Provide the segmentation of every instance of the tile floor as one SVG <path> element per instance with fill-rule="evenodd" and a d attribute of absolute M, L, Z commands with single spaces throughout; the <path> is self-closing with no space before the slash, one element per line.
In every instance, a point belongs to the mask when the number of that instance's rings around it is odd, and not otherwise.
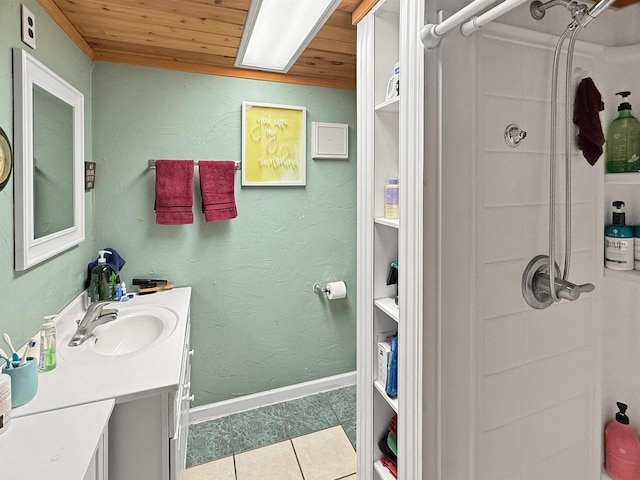
<path fill-rule="evenodd" d="M 356 414 L 356 396 L 355 385 L 331 391 L 228 416 L 190 426 L 185 480 L 258 480 L 355 480 L 356 457 L 355 452 Z"/>

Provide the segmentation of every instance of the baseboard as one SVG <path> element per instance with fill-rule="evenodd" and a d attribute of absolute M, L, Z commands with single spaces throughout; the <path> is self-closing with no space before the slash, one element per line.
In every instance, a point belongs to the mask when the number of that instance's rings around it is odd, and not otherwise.
<path fill-rule="evenodd" d="M 257 393 L 211 404 L 190 408 L 190 423 L 194 424 L 232 414 L 302 397 L 356 384 L 356 371 L 346 373 L 280 388 Z"/>

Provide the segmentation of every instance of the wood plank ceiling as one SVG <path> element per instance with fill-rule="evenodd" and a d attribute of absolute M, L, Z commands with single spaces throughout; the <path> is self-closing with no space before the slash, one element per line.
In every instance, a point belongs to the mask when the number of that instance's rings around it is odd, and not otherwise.
<path fill-rule="evenodd" d="M 356 24 L 378 0 L 344 0 L 287 74 L 282 74 L 235 68 L 234 63 L 251 0 L 37 0 L 40 4 L 90 58 L 97 60 L 185 71 L 219 75 L 341 88 L 355 89 L 356 63 Z M 613 6 L 622 7 L 636 3 L 640 0 L 618 0 Z M 286 16 L 281 27 L 286 29 Z"/>
<path fill-rule="evenodd" d="M 364 13 L 376 2 L 370 0 L 343 0 L 337 9 L 287 74 L 282 74 L 235 68 L 234 63 L 251 0 L 37 0 L 40 4 L 91 59 L 185 71 L 351 89 L 355 89 L 356 51 L 356 28 L 351 18 Z M 282 28 L 286 28 L 286 16 L 284 16 Z"/>

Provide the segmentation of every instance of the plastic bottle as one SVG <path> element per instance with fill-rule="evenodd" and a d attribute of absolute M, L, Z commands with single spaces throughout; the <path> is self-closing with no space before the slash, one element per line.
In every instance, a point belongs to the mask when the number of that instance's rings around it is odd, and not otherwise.
<path fill-rule="evenodd" d="M 608 173 L 613 173 L 634 172 L 640 170 L 640 123 L 631 113 L 632 108 L 630 103 L 626 102 L 626 97 L 631 94 L 627 90 L 616 94 L 621 96 L 623 101 L 618 107 L 619 116 L 609 125 L 606 140 L 606 168 Z"/>
<path fill-rule="evenodd" d="M 386 384 L 385 389 L 388 396 L 392 398 L 397 398 L 397 370 L 398 342 L 397 333 L 391 337 L 390 342 L 390 351 L 388 363 L 388 367 Z"/>
<path fill-rule="evenodd" d="M 88 292 L 90 304 L 102 300 L 111 300 L 111 275 L 113 272 L 111 268 L 106 263 L 105 254 L 111 254 L 111 251 L 101 250 L 99 252 L 98 264 L 91 270 L 91 278 Z"/>
<path fill-rule="evenodd" d="M 57 354 L 56 331 L 54 321 L 55 315 L 44 316 L 45 321 L 40 331 L 40 344 L 38 370 L 42 372 L 47 372 L 53 370 L 57 364 Z"/>
<path fill-rule="evenodd" d="M 388 219 L 399 219 L 399 196 L 398 198 L 399 190 L 398 179 L 390 179 L 388 184 L 385 187 L 385 212 L 384 216 Z"/>
<path fill-rule="evenodd" d="M 614 421 L 609 422 L 605 430 L 605 467 L 609 475 L 615 480 L 640 480 L 640 441 L 634 430 L 629 424 L 629 419 L 626 415 L 627 405 L 617 401 L 617 405 L 620 411 L 617 413 Z"/>
<path fill-rule="evenodd" d="M 9 427 L 11 416 L 11 378 L 9 375 L 0 373 L 0 434 L 4 433 Z"/>
<path fill-rule="evenodd" d="M 115 283 L 113 287 L 114 295 L 114 299 L 119 301 L 122 297 L 122 284 L 119 276 L 116 276 L 115 281 Z"/>
<path fill-rule="evenodd" d="M 622 208 L 626 205 L 621 201 L 614 201 L 612 205 L 615 209 L 612 214 L 613 223 L 605 228 L 605 267 L 616 270 L 634 270 L 634 235 L 633 228 L 625 225 L 625 214 Z"/>

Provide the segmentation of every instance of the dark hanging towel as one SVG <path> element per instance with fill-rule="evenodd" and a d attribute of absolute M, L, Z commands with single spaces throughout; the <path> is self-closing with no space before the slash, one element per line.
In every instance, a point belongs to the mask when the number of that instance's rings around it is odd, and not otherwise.
<path fill-rule="evenodd" d="M 594 165 L 603 152 L 603 146 L 605 139 L 599 116 L 599 112 L 605 109 L 601 97 L 601 95 L 591 78 L 587 77 L 582 80 L 577 88 L 575 98 L 573 118 L 573 122 L 578 128 L 577 143 L 584 156 L 590 165 Z"/>

